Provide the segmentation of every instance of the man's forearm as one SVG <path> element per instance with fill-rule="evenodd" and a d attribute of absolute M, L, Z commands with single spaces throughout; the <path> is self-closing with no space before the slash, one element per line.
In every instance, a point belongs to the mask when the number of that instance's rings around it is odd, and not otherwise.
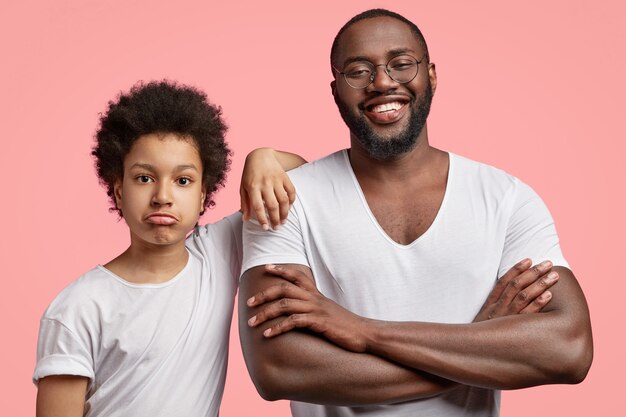
<path fill-rule="evenodd" d="M 471 324 L 452 325 L 432 323 L 399 323 L 368 321 L 365 333 L 365 351 L 412 368 L 423 370 L 465 384 L 500 389 L 513 389 L 549 383 L 576 383 L 581 381 L 588 371 L 592 358 L 592 343 L 588 312 L 582 292 L 571 272 L 564 268 L 557 268 L 561 281 L 551 289 L 555 296 L 544 313 L 515 315 Z"/>
<path fill-rule="evenodd" d="M 260 394 L 267 400 L 286 399 L 332 405 L 351 405 L 386 404 L 432 396 L 451 389 L 458 384 L 421 372 L 406 368 L 370 354 L 349 352 L 315 335 L 299 331 L 294 331 L 273 339 L 263 338 L 262 331 L 272 325 L 271 321 L 257 328 L 250 328 L 246 322 L 252 311 L 246 307 L 246 300 L 263 286 L 279 283 L 278 279 L 264 274 L 260 266 L 247 272 L 242 279 L 239 298 L 240 336 L 245 359 L 251 376 Z"/>

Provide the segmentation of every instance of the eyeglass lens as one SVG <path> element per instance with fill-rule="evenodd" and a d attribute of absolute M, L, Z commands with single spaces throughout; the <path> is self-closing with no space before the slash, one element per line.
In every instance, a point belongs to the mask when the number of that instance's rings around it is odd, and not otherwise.
<path fill-rule="evenodd" d="M 411 56 L 403 56 L 396 56 L 388 62 L 385 67 L 385 71 L 390 78 L 399 83 L 407 83 L 413 80 L 417 74 L 418 70 L 418 61 Z M 348 84 L 354 88 L 365 88 L 373 81 L 376 74 L 376 66 L 368 61 L 356 61 L 347 65 L 344 69 L 344 76 Z"/>

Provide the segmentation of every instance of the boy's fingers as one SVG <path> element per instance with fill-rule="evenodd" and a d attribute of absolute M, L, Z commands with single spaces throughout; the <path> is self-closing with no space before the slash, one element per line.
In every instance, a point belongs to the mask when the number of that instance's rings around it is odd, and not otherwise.
<path fill-rule="evenodd" d="M 278 184 L 275 189 L 275 194 L 277 201 L 279 205 L 279 217 L 280 224 L 284 224 L 288 216 L 290 205 L 289 197 L 287 193 L 284 189 L 282 184 Z"/>
<path fill-rule="evenodd" d="M 242 213 L 243 219 L 243 221 L 248 221 L 249 219 L 249 204 L 248 197 L 247 193 L 243 187 L 241 188 L 240 189 L 240 205 Z"/>
<path fill-rule="evenodd" d="M 270 221 L 272 228 L 276 228 L 280 223 L 280 219 L 279 210 L 280 206 L 275 193 L 273 187 L 265 188 L 261 191 L 266 211 Z"/>
<path fill-rule="evenodd" d="M 285 174 L 284 177 L 283 186 L 288 196 L 289 202 L 291 204 L 295 203 L 296 196 L 296 192 L 295 187 L 291 181 L 288 175 Z"/>
<path fill-rule="evenodd" d="M 259 191 L 256 191 L 251 194 L 249 193 L 250 205 L 259 223 L 264 230 L 269 230 L 268 222 L 262 196 Z"/>

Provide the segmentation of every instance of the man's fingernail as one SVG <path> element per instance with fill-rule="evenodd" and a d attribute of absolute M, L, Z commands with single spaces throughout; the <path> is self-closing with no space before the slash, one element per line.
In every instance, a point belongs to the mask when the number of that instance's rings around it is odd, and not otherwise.
<path fill-rule="evenodd" d="M 267 264 L 266 267 L 268 269 L 276 269 L 276 265 L 272 264 Z"/>
<path fill-rule="evenodd" d="M 256 316 L 254 316 L 248 320 L 248 324 L 249 326 L 253 326 L 255 323 L 257 319 L 256 320 Z"/>
<path fill-rule="evenodd" d="M 552 294 L 548 291 L 547 291 L 541 295 L 540 298 L 544 301 L 550 300 L 552 298 Z"/>
<path fill-rule="evenodd" d="M 267 329 L 263 332 L 263 334 L 266 338 L 267 337 L 271 334 L 271 329 L 269 328 Z"/>
<path fill-rule="evenodd" d="M 542 262 L 541 262 L 539 266 L 543 268 L 548 268 L 552 266 L 552 265 L 551 261 L 547 260 Z"/>
<path fill-rule="evenodd" d="M 551 283 L 557 280 L 558 278 L 558 273 L 554 271 L 552 271 L 547 275 L 546 280 L 546 282 Z"/>
<path fill-rule="evenodd" d="M 255 297 L 250 297 L 247 301 L 247 305 L 250 306 L 254 303 L 255 299 Z"/>

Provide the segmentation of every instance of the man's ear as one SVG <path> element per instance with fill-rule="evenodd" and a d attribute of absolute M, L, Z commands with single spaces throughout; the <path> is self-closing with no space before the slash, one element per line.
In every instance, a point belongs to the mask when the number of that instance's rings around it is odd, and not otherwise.
<path fill-rule="evenodd" d="M 336 80 L 334 80 L 330 82 L 331 92 L 334 98 L 336 95 Z"/>
<path fill-rule="evenodd" d="M 122 180 L 116 180 L 114 184 L 113 190 L 114 194 L 116 208 L 121 210 L 122 200 Z"/>
<path fill-rule="evenodd" d="M 437 85 L 437 81 L 436 68 L 435 63 L 429 63 L 428 70 L 429 77 L 433 94 L 435 93 Z"/>

